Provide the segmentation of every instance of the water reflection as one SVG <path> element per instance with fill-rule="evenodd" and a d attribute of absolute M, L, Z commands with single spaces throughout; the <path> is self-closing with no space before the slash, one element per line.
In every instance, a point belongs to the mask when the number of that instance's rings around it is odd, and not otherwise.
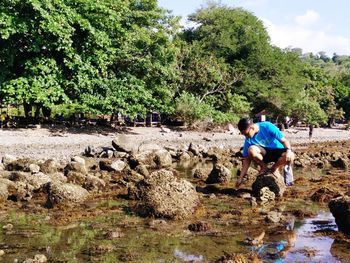
<path fill-rule="evenodd" d="M 202 262 L 204 261 L 204 257 L 201 255 L 197 256 L 195 255 L 187 254 L 178 249 L 175 249 L 174 254 L 174 256 L 184 261 L 185 262 Z"/>
<path fill-rule="evenodd" d="M 289 252 L 285 259 L 282 261 L 289 262 L 301 261 L 306 262 L 341 262 L 331 254 L 331 247 L 333 243 L 334 239 L 326 236 L 316 236 L 315 233 L 316 231 L 327 230 L 332 230 L 336 231 L 337 229 L 333 216 L 327 212 L 321 212 L 314 218 L 305 219 L 300 227 L 296 231 L 296 236 L 297 234 L 295 245 Z"/>

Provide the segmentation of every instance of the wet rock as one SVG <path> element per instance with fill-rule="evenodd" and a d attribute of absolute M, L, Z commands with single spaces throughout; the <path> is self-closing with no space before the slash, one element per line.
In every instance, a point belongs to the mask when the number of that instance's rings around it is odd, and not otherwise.
<path fill-rule="evenodd" d="M 271 174 L 266 174 L 262 175 L 258 175 L 254 183 L 252 184 L 252 188 L 253 196 L 260 198 L 260 190 L 265 187 L 269 188 L 270 192 L 271 191 L 278 197 L 282 196 L 286 188 L 283 177 L 282 176 L 278 176 Z"/>
<path fill-rule="evenodd" d="M 5 255 L 5 251 L 4 250 L 0 250 L 0 257 L 4 255 Z"/>
<path fill-rule="evenodd" d="M 206 181 L 206 183 L 210 184 L 217 183 L 227 183 L 231 180 L 232 174 L 230 170 L 223 165 L 221 164 L 215 164 L 213 169 L 209 175 Z"/>
<path fill-rule="evenodd" d="M 339 230 L 344 233 L 348 235 L 350 235 L 350 197 L 348 196 L 341 196 L 343 197 L 338 197 L 330 201 L 328 205 L 330 210 L 330 211 L 334 217 Z"/>
<path fill-rule="evenodd" d="M 47 185 L 48 191 L 47 204 L 46 204 L 48 207 L 52 207 L 57 204 L 71 205 L 78 204 L 86 200 L 89 195 L 88 191 L 80 186 L 72 184 L 66 183 L 51 182 Z"/>
<path fill-rule="evenodd" d="M 267 187 L 264 187 L 260 189 L 259 198 L 261 202 L 265 204 L 269 202 L 274 201 L 276 196 L 274 192 L 272 191 Z"/>
<path fill-rule="evenodd" d="M 199 202 L 199 197 L 193 185 L 186 180 L 175 177 L 172 171 L 164 170 L 164 169 L 152 173 L 149 177 L 139 182 L 136 187 L 139 192 L 138 196 L 140 196 L 142 203 L 139 207 L 139 212 L 143 214 L 152 215 L 160 217 L 175 219 L 186 218 L 193 214 Z"/>
<path fill-rule="evenodd" d="M 190 231 L 197 232 L 204 232 L 210 230 L 211 228 L 210 224 L 206 222 L 198 221 L 200 222 L 193 223 L 188 226 L 188 228 Z"/>
<path fill-rule="evenodd" d="M 324 187 L 323 187 L 318 190 L 311 196 L 311 200 L 317 202 L 325 203 L 326 202 L 328 203 L 330 200 L 340 195 L 339 193 L 328 188 Z"/>

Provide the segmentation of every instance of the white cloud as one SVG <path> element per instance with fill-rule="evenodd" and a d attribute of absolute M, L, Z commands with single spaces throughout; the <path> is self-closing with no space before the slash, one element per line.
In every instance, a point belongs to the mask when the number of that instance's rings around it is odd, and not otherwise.
<path fill-rule="evenodd" d="M 350 54 L 350 39 L 342 36 L 330 34 L 322 30 L 314 30 L 299 26 L 299 25 L 290 26 L 284 25 L 275 25 L 270 20 L 262 19 L 271 39 L 271 43 L 281 48 L 291 47 L 300 48 L 304 51 L 302 53 L 311 52 L 315 54 L 321 51 L 325 51 L 328 56 L 332 56 L 334 52 L 340 55 Z"/>
<path fill-rule="evenodd" d="M 316 11 L 312 10 L 307 10 L 306 14 L 302 15 L 296 17 L 295 20 L 300 26 L 308 26 L 313 24 L 318 21 L 320 16 L 319 15 Z"/>

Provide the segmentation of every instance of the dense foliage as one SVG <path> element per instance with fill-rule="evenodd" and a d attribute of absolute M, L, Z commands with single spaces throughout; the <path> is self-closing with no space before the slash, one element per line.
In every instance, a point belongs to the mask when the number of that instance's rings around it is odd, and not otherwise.
<path fill-rule="evenodd" d="M 350 117 L 350 57 L 334 54 L 332 58 L 327 57 L 324 52 L 303 54 L 301 49 L 281 49 L 271 45 L 268 34 L 261 21 L 251 13 L 240 8 L 233 8 L 211 3 L 192 14 L 189 18 L 196 26 L 181 30 L 178 18 L 159 8 L 156 0 L 2 0 L 0 8 L 0 98 L 3 107 L 14 105 L 23 107 L 26 116 L 50 116 L 52 109 L 55 113 L 78 112 L 110 115 L 117 112 L 130 116 L 155 111 L 168 113 L 189 123 L 206 119 L 222 123 L 236 120 L 243 115 L 254 115 L 263 110 L 269 112 L 271 118 L 288 115 L 297 120 L 312 124 L 332 123 L 337 120 Z"/>

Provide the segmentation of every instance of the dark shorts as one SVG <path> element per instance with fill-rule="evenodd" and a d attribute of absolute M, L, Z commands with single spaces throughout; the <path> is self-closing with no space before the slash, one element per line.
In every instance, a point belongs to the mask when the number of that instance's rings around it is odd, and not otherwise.
<path fill-rule="evenodd" d="M 285 148 L 279 149 L 268 149 L 264 148 L 266 151 L 266 155 L 264 155 L 263 159 L 264 163 L 277 162 L 277 161 L 282 155 L 286 150 Z"/>

